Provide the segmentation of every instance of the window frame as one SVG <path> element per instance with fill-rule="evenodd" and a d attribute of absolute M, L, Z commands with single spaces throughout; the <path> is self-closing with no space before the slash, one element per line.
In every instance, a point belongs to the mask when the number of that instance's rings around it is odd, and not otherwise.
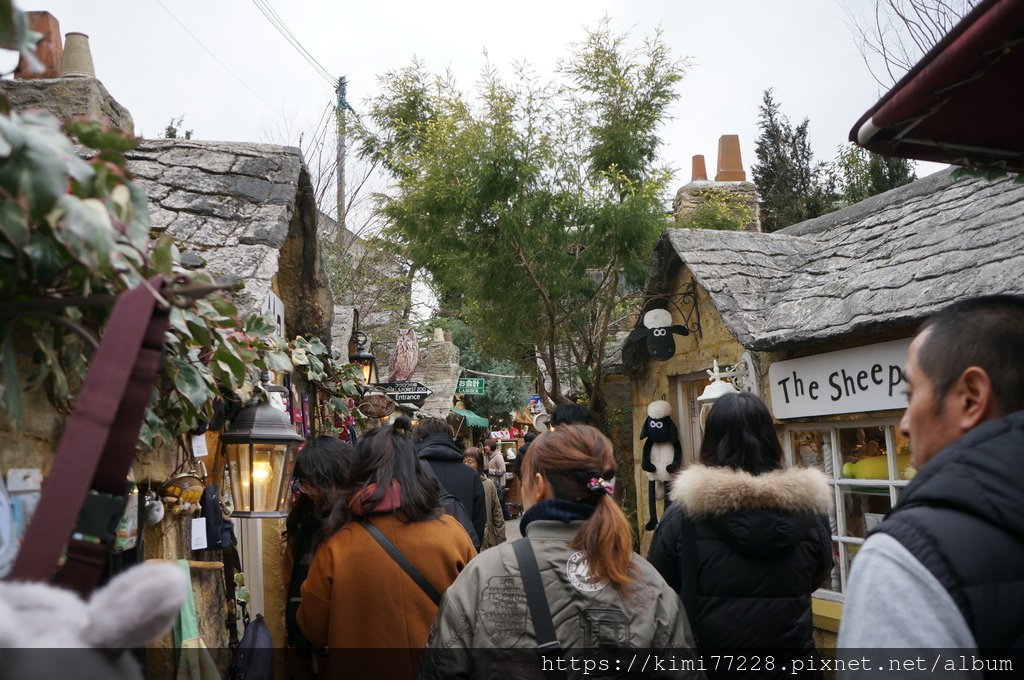
<path fill-rule="evenodd" d="M 839 546 L 840 590 L 836 591 L 826 586 L 814 592 L 813 597 L 824 600 L 842 602 L 847 588 L 849 568 L 847 564 L 852 562 L 849 545 L 861 546 L 866 539 L 847 535 L 847 518 L 843 498 L 843 489 L 874 488 L 885 486 L 889 493 L 890 508 L 895 506 L 901 490 L 909 484 L 909 480 L 899 479 L 896 473 L 897 460 L 896 437 L 901 415 L 856 420 L 834 420 L 788 423 L 783 426 L 783 441 L 784 463 L 787 468 L 798 467 L 793 444 L 793 434 L 797 432 L 820 432 L 830 437 L 832 465 L 832 474 L 828 481 L 832 494 L 836 525 L 836 531 L 830 539 Z M 884 429 L 885 436 L 888 479 L 865 479 L 843 478 L 842 473 L 842 452 L 840 446 L 840 429 L 880 427 Z"/>

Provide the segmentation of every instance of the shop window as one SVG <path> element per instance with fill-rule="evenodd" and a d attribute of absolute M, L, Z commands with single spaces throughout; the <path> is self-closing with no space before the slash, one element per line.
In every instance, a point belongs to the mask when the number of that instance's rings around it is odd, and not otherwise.
<path fill-rule="evenodd" d="M 845 589 L 852 561 L 867 535 L 893 506 L 914 472 L 909 463 L 909 441 L 900 434 L 895 420 L 850 423 L 819 423 L 786 427 L 784 446 L 787 466 L 816 467 L 825 473 L 833 490 L 834 505 L 828 510 L 836 565 L 829 580 L 817 594 L 823 598 L 840 600 Z"/>

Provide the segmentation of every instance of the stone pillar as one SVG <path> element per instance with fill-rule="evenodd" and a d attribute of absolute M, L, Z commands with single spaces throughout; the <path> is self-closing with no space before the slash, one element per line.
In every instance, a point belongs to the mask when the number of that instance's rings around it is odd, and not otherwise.
<path fill-rule="evenodd" d="M 349 349 L 349 342 L 354 329 L 354 308 L 340 305 L 333 305 L 333 317 L 331 327 L 331 348 L 338 353 L 346 358 L 348 357 Z"/>
<path fill-rule="evenodd" d="M 435 339 L 425 348 L 421 349 L 418 365 L 410 380 L 422 383 L 432 390 L 433 394 L 425 400 L 421 410 L 434 417 L 445 418 L 450 410 L 461 372 L 459 347 L 448 341 Z"/>

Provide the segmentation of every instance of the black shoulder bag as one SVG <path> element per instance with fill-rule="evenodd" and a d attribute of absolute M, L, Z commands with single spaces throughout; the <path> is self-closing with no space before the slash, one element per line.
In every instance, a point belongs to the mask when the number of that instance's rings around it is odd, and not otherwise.
<path fill-rule="evenodd" d="M 561 646 L 558 641 L 536 558 L 532 545 L 526 536 L 512 543 L 515 556 L 520 570 L 530 615 L 535 631 L 538 652 L 544 661 L 544 675 L 549 680 L 565 680 L 566 674 L 559 666 Z"/>

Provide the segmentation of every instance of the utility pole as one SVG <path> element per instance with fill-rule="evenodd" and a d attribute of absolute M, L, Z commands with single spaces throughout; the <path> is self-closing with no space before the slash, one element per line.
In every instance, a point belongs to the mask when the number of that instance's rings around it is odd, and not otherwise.
<path fill-rule="evenodd" d="M 336 90 L 337 98 L 336 114 L 337 128 L 337 165 L 336 169 L 337 185 L 337 219 L 338 227 L 336 235 L 336 241 L 339 245 L 344 243 L 345 235 L 346 207 L 345 175 L 346 139 L 347 126 L 346 111 L 351 109 L 347 102 L 347 76 L 339 76 Z"/>

